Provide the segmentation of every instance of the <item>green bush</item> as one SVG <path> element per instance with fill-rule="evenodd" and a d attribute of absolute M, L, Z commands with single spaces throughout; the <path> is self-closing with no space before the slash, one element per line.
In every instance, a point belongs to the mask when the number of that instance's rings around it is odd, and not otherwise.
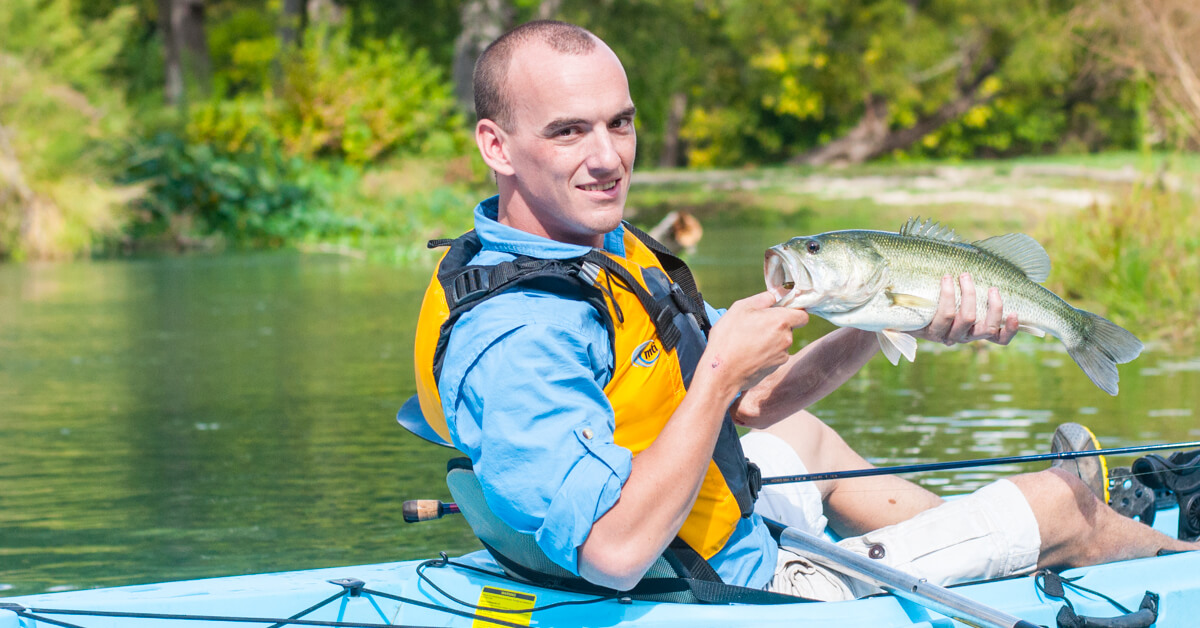
<path fill-rule="evenodd" d="M 244 151 L 230 151 L 213 145 L 189 143 L 175 134 L 161 133 L 137 148 L 129 158 L 130 166 L 122 177 L 123 182 L 145 184 L 147 193 L 138 205 L 143 217 L 134 225 L 132 235 L 138 239 L 164 240 L 181 245 L 219 233 L 234 243 L 273 246 L 316 228 L 320 231 L 328 231 L 328 196 L 306 171 L 314 166 L 284 155 L 270 143 L 262 142 Z"/>
<path fill-rule="evenodd" d="M 124 6 L 99 19 L 84 19 L 75 14 L 68 0 L 4 0 L 0 2 L 0 250 L 0 258 L 64 258 L 88 254 L 97 240 L 118 235 L 122 224 L 124 191 L 113 189 L 102 156 L 105 146 L 129 130 L 133 117 L 123 101 L 120 89 L 107 75 L 134 20 L 134 11 Z"/>
<path fill-rule="evenodd" d="M 463 117 L 457 111 L 451 86 L 423 50 L 410 51 L 399 39 L 367 41 L 352 47 L 347 26 L 336 28 L 310 28 L 301 48 L 282 63 L 283 81 L 277 92 L 265 88 L 261 93 L 245 91 L 230 99 L 219 98 L 193 109 L 189 117 L 188 136 L 191 142 L 217 144 L 231 151 L 245 150 L 263 138 L 278 143 L 287 154 L 309 158 L 337 159 L 353 164 L 372 163 L 391 156 L 420 154 L 429 157 L 444 157 L 462 152 L 469 141 Z M 228 73 L 232 81 L 244 85 L 250 76 L 262 76 L 263 55 L 233 55 Z M 248 66 L 239 70 L 239 57 Z"/>
<path fill-rule="evenodd" d="M 1111 204 L 1097 204 L 1076 214 L 1054 216 L 1047 219 L 1038 236 L 1048 250 L 1054 251 L 1054 269 L 1047 286 L 1084 309 L 1091 309 L 1130 329 L 1143 338 L 1195 338 L 1200 330 L 1195 315 L 1200 308 L 1200 215 L 1195 210 L 1194 190 L 1172 191 L 1161 185 L 1153 184 L 1137 187 Z"/>

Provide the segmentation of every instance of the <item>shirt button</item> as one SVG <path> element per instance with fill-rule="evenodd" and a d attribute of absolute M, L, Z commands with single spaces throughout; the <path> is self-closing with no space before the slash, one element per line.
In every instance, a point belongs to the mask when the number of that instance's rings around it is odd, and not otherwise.
<path fill-rule="evenodd" d="M 589 428 L 584 428 L 582 431 L 582 435 L 585 439 L 590 440 L 593 438 L 593 431 Z"/>

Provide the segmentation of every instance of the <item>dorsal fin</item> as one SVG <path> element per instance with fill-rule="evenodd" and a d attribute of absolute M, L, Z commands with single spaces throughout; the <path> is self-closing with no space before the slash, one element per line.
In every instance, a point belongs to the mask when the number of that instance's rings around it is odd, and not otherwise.
<path fill-rule="evenodd" d="M 956 234 L 954 230 L 931 219 L 925 219 L 923 222 L 919 216 L 908 220 L 899 231 L 899 235 L 904 236 L 917 237 L 952 242 L 962 242 L 963 240 Z"/>
<path fill-rule="evenodd" d="M 1042 283 L 1048 278 L 1051 268 L 1050 258 L 1042 246 L 1034 239 L 1026 234 L 1018 233 L 1012 233 L 985 239 L 972 243 L 976 247 L 987 251 L 1013 264 L 1019 269 L 1032 281 L 1036 283 Z"/>

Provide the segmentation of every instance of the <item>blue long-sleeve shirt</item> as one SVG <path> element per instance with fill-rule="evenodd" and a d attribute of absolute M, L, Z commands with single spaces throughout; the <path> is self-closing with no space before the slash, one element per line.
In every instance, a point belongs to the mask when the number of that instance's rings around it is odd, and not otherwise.
<path fill-rule="evenodd" d="M 454 445 L 470 457 L 491 509 L 514 529 L 533 534 L 539 547 L 556 563 L 578 576 L 578 550 L 589 534 L 592 524 L 615 504 L 631 471 L 632 453 L 613 442 L 614 413 L 603 391 L 611 376 L 614 364 L 608 332 L 600 313 L 588 302 L 521 286 L 479 304 L 460 319 L 450 337 L 438 386 Z M 723 549 L 709 561 L 726 583 L 762 588 L 772 578 L 778 549 L 758 514 L 741 520 Z M 497 220 L 498 200 L 493 196 L 475 208 L 475 227 L 483 248 L 472 264 L 496 264 L 522 254 L 545 259 L 564 259 L 582 256 L 589 248 L 550 240 L 500 224 Z M 619 228 L 604 237 L 605 251 L 624 257 L 623 228 Z M 706 304 L 713 321 L 720 315 Z"/>

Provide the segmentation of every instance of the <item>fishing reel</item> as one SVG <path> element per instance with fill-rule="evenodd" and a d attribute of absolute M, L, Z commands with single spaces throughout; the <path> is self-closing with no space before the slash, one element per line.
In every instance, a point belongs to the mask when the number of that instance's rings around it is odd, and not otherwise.
<path fill-rule="evenodd" d="M 1131 468 L 1132 476 L 1138 479 L 1148 487 L 1157 491 L 1166 491 L 1173 495 L 1179 507 L 1178 539 L 1186 541 L 1194 541 L 1200 538 L 1200 449 L 1187 452 L 1176 452 L 1166 459 L 1154 454 L 1141 457 L 1134 462 Z"/>
<path fill-rule="evenodd" d="M 1166 490 L 1155 490 L 1146 485 L 1135 476 L 1129 468 L 1113 468 L 1109 474 L 1109 506 L 1118 513 L 1149 526 L 1153 525 L 1157 510 L 1161 507 L 1165 507 L 1175 500 Z"/>

